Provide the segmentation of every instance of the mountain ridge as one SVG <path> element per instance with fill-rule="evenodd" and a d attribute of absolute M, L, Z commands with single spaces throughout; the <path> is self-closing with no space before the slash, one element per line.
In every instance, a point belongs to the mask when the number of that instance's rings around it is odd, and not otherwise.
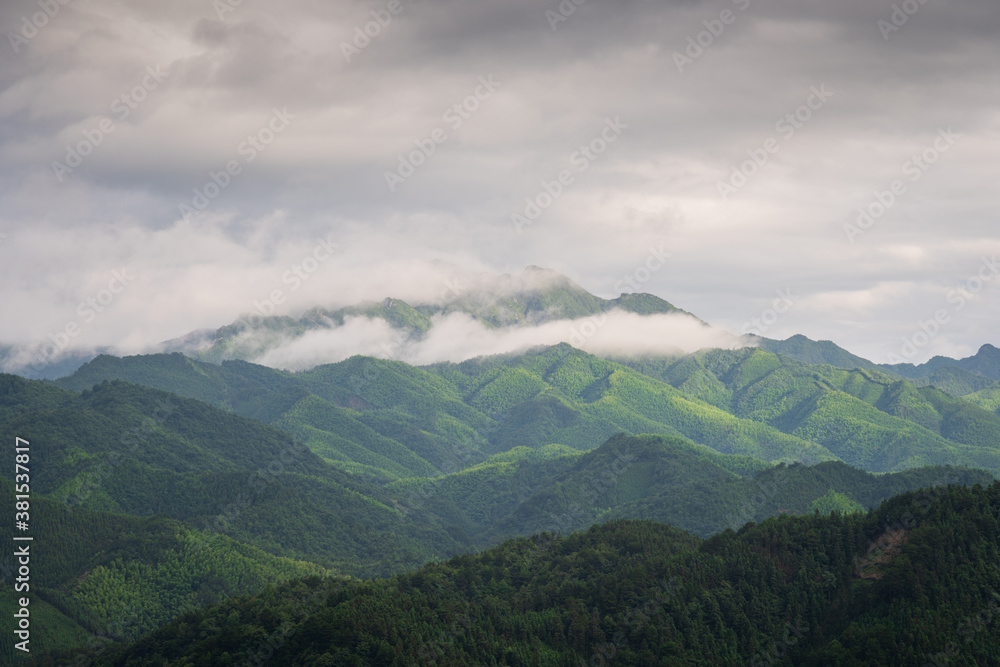
<path fill-rule="evenodd" d="M 646 293 L 624 293 L 610 300 L 593 295 L 563 274 L 531 265 L 519 273 L 479 278 L 469 283 L 451 282 L 435 300 L 413 304 L 392 298 L 333 308 L 315 306 L 297 316 L 251 313 L 213 330 L 202 329 L 156 346 L 165 352 L 181 352 L 192 358 L 217 364 L 227 360 L 263 360 L 270 365 L 281 363 L 282 356 L 267 356 L 293 343 L 321 350 L 306 357 L 306 367 L 328 363 L 321 351 L 326 343 L 315 336 L 346 331 L 344 323 L 385 323 L 382 335 L 389 335 L 380 348 L 372 342 L 365 354 L 393 358 L 402 341 L 419 341 L 432 331 L 435 319 L 462 316 L 492 332 L 544 326 L 563 321 L 578 323 L 568 341 L 580 347 L 592 331 L 599 330 L 606 314 L 615 311 L 634 314 L 641 318 L 668 315 L 690 318 L 696 326 L 709 327 L 706 322 L 655 295 Z M 975 355 L 961 360 L 938 356 L 923 364 L 878 364 L 852 353 L 828 340 L 815 341 L 798 334 L 781 341 L 748 334 L 744 339 L 752 346 L 811 364 L 825 364 L 844 369 L 878 369 L 898 378 L 906 378 L 918 386 L 935 385 L 956 396 L 968 396 L 990 389 L 992 383 L 1000 383 L 1000 350 L 987 342 Z M 101 354 L 76 351 L 41 365 L 34 371 L 21 369 L 27 376 L 54 379 L 75 371 Z M 9 367 L 26 350 L 0 346 L 0 364 Z M 360 341 L 372 340 L 373 330 L 351 329 Z"/>

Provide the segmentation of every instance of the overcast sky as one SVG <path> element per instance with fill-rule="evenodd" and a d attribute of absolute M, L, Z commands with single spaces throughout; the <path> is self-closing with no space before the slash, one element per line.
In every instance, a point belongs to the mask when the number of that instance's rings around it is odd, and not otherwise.
<path fill-rule="evenodd" d="M 994 0 L 907 0 L 894 6 L 889 0 L 664 2 L 616 0 L 365 1 L 183 0 L 179 1 L 7 0 L 0 10 L 0 273 L 0 342 L 32 342 L 72 325 L 72 346 L 115 345 L 126 351 L 231 321 L 278 290 L 281 313 L 389 296 L 413 300 L 441 295 L 466 271 L 518 271 L 530 264 L 557 269 L 604 298 L 626 291 L 649 291 L 733 333 L 764 316 L 753 332 L 780 339 L 796 333 L 829 340 L 876 361 L 969 355 L 985 342 L 1000 344 L 996 308 L 1000 290 L 1000 246 L 1000 5 Z M 767 312 L 780 297 L 782 314 Z M 904 337 L 918 344 L 904 353 Z"/>

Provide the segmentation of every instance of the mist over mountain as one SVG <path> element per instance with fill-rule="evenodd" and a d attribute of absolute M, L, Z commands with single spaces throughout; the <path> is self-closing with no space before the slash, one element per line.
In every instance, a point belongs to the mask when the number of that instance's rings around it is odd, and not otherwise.
<path fill-rule="evenodd" d="M 445 282 L 442 291 L 431 299 L 412 303 L 391 297 L 337 308 L 311 307 L 297 316 L 273 315 L 278 305 L 267 300 L 255 302 L 255 310 L 243 314 L 238 320 L 214 330 L 204 329 L 158 344 L 144 352 L 179 352 L 212 363 L 238 359 L 286 370 L 304 370 L 359 355 L 398 360 L 417 365 L 462 361 L 480 356 L 519 353 L 535 347 L 565 343 L 601 357 L 667 357 L 709 348 L 724 349 L 756 347 L 811 364 L 827 364 L 842 369 L 875 368 L 922 386 L 934 384 L 959 397 L 985 390 L 1000 380 L 1000 350 L 986 343 L 976 355 L 962 360 L 938 356 L 923 364 L 878 364 L 858 356 L 829 341 L 814 341 L 800 334 L 780 341 L 753 334 L 736 335 L 711 325 L 654 294 L 626 293 L 610 300 L 597 297 L 556 271 L 531 266 L 513 275 L 470 274 Z M 114 352 L 114 347 L 87 350 L 46 345 L 40 347 L 0 346 L 0 369 L 27 377 L 53 379 L 66 375 L 100 354 Z"/>
<path fill-rule="evenodd" d="M 478 356 L 521 352 L 532 347 L 567 343 L 598 354 L 665 354 L 694 351 L 703 347 L 733 348 L 742 345 L 740 338 L 713 327 L 654 295 L 626 293 L 615 299 L 600 299 L 556 272 L 531 266 L 518 274 L 488 278 L 480 276 L 468 284 L 451 284 L 435 303 L 411 303 L 391 298 L 335 310 L 313 308 L 297 318 L 263 317 L 260 312 L 245 315 L 238 322 L 218 330 L 210 346 L 189 352 L 197 358 L 215 362 L 228 359 L 241 359 L 279 368 L 298 370 L 338 361 L 357 354 L 396 359 L 419 365 L 448 361 L 457 362 Z"/>
<path fill-rule="evenodd" d="M 431 300 L 412 303 L 392 298 L 333 309 L 314 306 L 296 317 L 273 315 L 278 305 L 268 300 L 255 302 L 255 310 L 214 331 L 198 331 L 159 344 L 146 352 L 182 352 L 206 361 L 241 359 L 279 368 L 300 370 L 361 354 L 401 360 L 417 364 L 458 361 L 484 355 L 518 352 L 537 346 L 568 343 L 593 353 L 659 355 L 693 351 L 704 347 L 733 348 L 745 345 L 742 338 L 717 328 L 651 294 L 623 294 L 613 299 L 597 298 L 558 272 L 532 266 L 518 273 L 495 276 L 475 274 L 445 282 L 445 289 Z M 32 377 L 55 378 L 72 371 L 101 352 L 69 349 L 46 356 L 56 345 L 44 345 L 40 348 L 6 348 L 2 369 Z"/>
<path fill-rule="evenodd" d="M 858 527 L 901 493 L 946 485 L 978 494 L 1000 474 L 1000 384 L 995 380 L 997 348 L 986 344 L 974 357 L 898 367 L 876 365 L 834 344 L 797 335 L 785 340 L 729 334 L 649 293 L 599 299 L 556 272 L 530 267 L 523 272 L 459 286 L 428 303 L 390 298 L 336 308 L 312 308 L 295 317 L 252 313 L 219 329 L 197 331 L 157 346 L 158 353 L 126 356 L 66 354 L 44 371 L 64 376 L 46 383 L 0 374 L 0 426 L 44 443 L 34 456 L 38 513 L 52 527 L 38 533 L 69 559 L 39 561 L 53 573 L 41 579 L 39 617 L 52 629 L 38 638 L 42 665 L 88 655 L 99 665 L 103 654 L 83 647 L 103 636 L 110 660 L 137 639 L 156 644 L 177 619 L 247 606 L 266 588 L 277 606 L 287 605 L 286 592 L 369 585 L 351 578 L 389 577 L 444 558 L 481 558 L 545 531 L 569 536 L 623 520 L 654 520 L 689 548 L 707 549 L 761 524 L 771 532 L 776 516 L 797 515 Z M 840 553 L 872 563 L 841 583 L 838 595 L 865 600 L 864 581 L 896 556 L 838 542 Z M 126 615 L 127 627 L 108 639 L 105 628 L 127 601 L 148 611 Z M 851 638 L 834 645 L 814 644 L 813 655 L 837 655 L 860 650 Z M 587 645 L 561 646 L 561 629 L 553 634 L 551 655 L 578 655 Z M 13 499 L 14 483 L 3 474 L 3 496 Z M 982 508 L 980 524 L 988 527 L 995 508 Z M 898 531 L 872 537 L 895 546 Z M 805 562 L 828 562 L 831 552 L 821 551 Z M 0 656 L 14 656 L 12 643 L 4 639 Z M 591 571 L 580 573 L 582 587 L 594 580 Z M 247 640 L 231 649 L 240 656 L 248 650 Z M 381 647 L 382 658 L 406 652 Z M 337 627 L 332 617 L 318 633 Z M 973 529 L 962 541 L 981 539 Z"/>

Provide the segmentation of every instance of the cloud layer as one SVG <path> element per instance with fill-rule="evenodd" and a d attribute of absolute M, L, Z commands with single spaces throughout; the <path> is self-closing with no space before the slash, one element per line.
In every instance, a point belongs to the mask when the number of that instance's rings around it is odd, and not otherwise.
<path fill-rule="evenodd" d="M 839 2 L 593 0 L 560 13 L 560 2 L 430 0 L 389 2 L 173 2 L 96 0 L 69 3 L 40 20 L 38 3 L 20 0 L 0 6 L 0 24 L 7 36 L 0 74 L 0 342 L 42 343 L 77 325 L 66 348 L 107 345 L 134 352 L 195 329 L 219 327 L 281 290 L 278 314 L 390 296 L 411 300 L 435 298 L 458 274 L 519 270 L 530 263 L 558 269 L 603 298 L 625 291 L 652 292 L 730 332 L 768 314 L 780 289 L 794 298 L 763 334 L 780 338 L 796 333 L 830 340 L 882 362 L 943 308 L 950 319 L 913 360 L 937 354 L 965 355 L 996 338 L 997 277 L 981 268 L 999 254 L 995 169 L 1000 153 L 1000 7 L 992 0 L 960 0 L 943 5 L 862 0 Z M 100 311 L 87 304 L 123 269 L 135 278 Z M 660 247 L 671 254 L 668 263 L 652 271 L 647 260 Z M 339 245 L 326 261 L 313 256 L 321 239 Z"/>
<path fill-rule="evenodd" d="M 384 320 L 361 317 L 348 318 L 342 326 L 310 331 L 296 338 L 272 338 L 258 332 L 242 334 L 233 343 L 238 346 L 267 347 L 267 351 L 252 360 L 257 363 L 287 370 L 302 370 L 324 363 L 340 361 L 356 354 L 399 360 L 415 365 L 427 365 L 446 361 L 458 362 L 481 356 L 523 352 L 534 347 L 567 343 L 590 353 L 605 356 L 665 355 L 691 352 L 704 348 L 736 348 L 746 345 L 740 337 L 706 326 L 694 318 L 681 314 L 644 316 L 616 310 L 601 315 L 571 320 L 558 320 L 531 327 L 509 327 L 490 329 L 464 313 L 452 313 L 434 318 L 434 325 L 424 337 L 412 338 L 389 326 Z"/>

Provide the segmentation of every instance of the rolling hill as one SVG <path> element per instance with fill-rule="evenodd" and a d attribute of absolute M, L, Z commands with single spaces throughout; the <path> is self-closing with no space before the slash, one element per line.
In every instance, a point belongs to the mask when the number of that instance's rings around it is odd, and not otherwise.
<path fill-rule="evenodd" d="M 38 643 L 49 649 L 126 640 L 206 603 L 253 591 L 291 577 L 318 575 L 388 576 L 433 561 L 548 529 L 568 533 L 621 517 L 665 520 L 705 537 L 777 514 L 866 509 L 898 492 L 943 484 L 986 484 L 993 476 L 981 471 L 933 466 L 878 477 L 836 461 L 778 466 L 740 452 L 740 443 L 752 443 L 755 431 L 724 428 L 746 421 L 638 371 L 562 346 L 512 358 L 494 358 L 422 369 L 395 362 L 357 359 L 295 375 L 236 361 L 213 367 L 178 355 L 97 359 L 61 384 L 90 386 L 79 391 L 8 375 L 0 376 L 0 427 L 32 441 L 32 487 L 39 525 L 54 558 L 38 595 L 53 632 Z M 117 379 L 89 382 L 113 374 L 182 389 L 231 409 Z M 668 434 L 597 438 L 620 424 L 654 425 Z M 717 434 L 726 452 L 673 434 L 681 430 L 700 436 Z M 665 428 L 674 413 L 694 416 L 693 425 Z M 136 607 L 148 610 L 134 617 L 128 612 L 128 632 L 119 632 L 121 611 Z M 946 412 L 954 399 L 936 391 L 937 411 Z M 546 400 L 562 407 L 554 423 L 543 410 Z M 752 423 L 763 433 L 793 438 L 766 424 Z M 240 415 L 238 411 L 270 417 L 274 426 Z M 357 460 L 331 459 L 353 452 Z"/>
<path fill-rule="evenodd" d="M 962 465 L 1000 471 L 1000 416 L 932 387 L 920 387 L 873 369 L 842 370 L 828 365 L 811 365 L 755 348 L 704 351 L 685 356 L 601 359 L 564 344 L 520 354 L 480 358 L 461 363 L 414 367 L 401 362 L 357 357 L 294 374 L 238 361 L 206 365 L 177 354 L 97 358 L 57 384 L 79 391 L 107 379 L 121 379 L 183 394 L 271 424 L 298 438 L 330 464 L 381 482 L 458 470 L 513 448 L 558 444 L 581 450 L 594 448 L 618 432 L 680 436 L 723 453 L 754 457 L 765 462 L 838 460 L 872 472 L 896 471 L 926 465 Z"/>
<path fill-rule="evenodd" d="M 383 581 L 335 583 L 315 577 L 275 587 L 262 595 L 231 600 L 181 617 L 131 645 L 93 657 L 96 664 L 259 664 L 264 660 L 297 665 L 407 665 L 417 663 L 476 665 L 648 664 L 697 665 L 791 664 L 800 665 L 933 665 L 958 658 L 966 664 L 994 664 L 1000 660 L 1000 633 L 996 632 L 999 598 L 1000 482 L 987 487 L 959 488 L 899 495 L 867 513 L 775 518 L 704 540 L 669 526 L 645 521 L 614 521 L 565 538 L 548 535 L 512 540 L 476 556 L 464 555 Z M 60 653 L 36 659 L 36 665 L 50 665 L 88 655 Z"/>
<path fill-rule="evenodd" d="M 255 593 L 272 584 L 303 576 L 335 574 L 318 565 L 272 555 L 223 535 L 195 530 L 165 516 L 135 517 L 70 506 L 44 496 L 32 495 L 31 506 L 32 544 L 30 588 L 33 624 L 32 645 L 34 652 L 85 645 L 98 646 L 137 638 L 182 613 L 238 595 Z M 15 608 L 14 578 L 19 564 L 9 548 L 0 559 L 4 585 L 3 597 Z M 4 632 L 0 640 L 0 661 L 14 665 L 13 634 Z M 14 484 L 5 478 L 0 479 L 0 497 L 6 506 L 14 506 Z M 0 539 L 11 545 L 12 529 L 6 525 L 0 529 Z"/>

